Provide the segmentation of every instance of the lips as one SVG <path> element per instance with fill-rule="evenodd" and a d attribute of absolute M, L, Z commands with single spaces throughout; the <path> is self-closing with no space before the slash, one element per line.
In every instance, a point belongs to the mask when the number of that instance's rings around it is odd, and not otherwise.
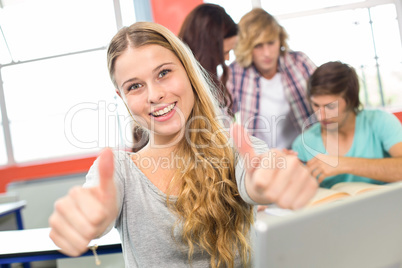
<path fill-rule="evenodd" d="M 167 114 L 173 110 L 176 105 L 176 102 L 175 102 L 171 104 L 162 109 L 160 109 L 149 114 L 155 117 L 158 117 L 163 116 Z"/>
<path fill-rule="evenodd" d="M 333 124 L 337 122 L 327 121 L 321 121 L 321 124 L 326 125 Z"/>

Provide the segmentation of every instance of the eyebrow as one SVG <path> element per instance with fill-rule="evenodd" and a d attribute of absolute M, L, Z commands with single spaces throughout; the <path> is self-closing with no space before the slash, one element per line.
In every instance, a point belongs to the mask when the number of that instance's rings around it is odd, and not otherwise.
<path fill-rule="evenodd" d="M 331 104 L 337 103 L 339 101 L 337 100 L 332 102 L 331 102 L 321 105 L 323 106 L 327 106 Z M 320 105 L 315 102 L 311 100 L 310 100 L 313 105 L 320 106 Z"/>
<path fill-rule="evenodd" d="M 153 74 L 157 73 L 163 66 L 167 65 L 174 64 L 173 62 L 165 62 L 167 63 L 163 63 L 154 68 L 152 71 Z M 121 88 L 123 88 L 124 85 L 128 83 L 132 82 L 136 80 L 140 80 L 136 77 L 132 77 L 134 78 L 131 78 L 125 81 L 121 84 Z"/>

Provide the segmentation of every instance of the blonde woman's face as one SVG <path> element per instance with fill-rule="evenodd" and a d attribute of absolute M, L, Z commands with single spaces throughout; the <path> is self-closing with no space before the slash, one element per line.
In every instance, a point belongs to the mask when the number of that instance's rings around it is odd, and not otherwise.
<path fill-rule="evenodd" d="M 271 79 L 275 75 L 277 71 L 278 60 L 280 55 L 280 45 L 279 36 L 275 38 L 267 38 L 266 34 L 262 33 L 255 43 L 252 53 L 252 59 L 253 63 L 262 76 L 267 79 Z"/>
<path fill-rule="evenodd" d="M 191 84 L 184 68 L 179 59 L 169 50 L 158 45 L 147 45 L 137 48 L 129 47 L 123 54 L 118 57 L 115 63 L 115 77 L 120 95 L 126 100 L 128 108 L 139 123 L 150 130 L 155 142 L 159 144 L 165 144 L 178 135 L 184 128 L 186 122 L 194 106 L 194 96 Z"/>

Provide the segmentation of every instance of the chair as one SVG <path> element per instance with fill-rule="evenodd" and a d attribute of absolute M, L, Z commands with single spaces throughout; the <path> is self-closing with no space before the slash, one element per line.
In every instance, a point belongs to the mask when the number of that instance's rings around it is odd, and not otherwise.
<path fill-rule="evenodd" d="M 0 231 L 15 230 L 19 229 L 18 228 L 17 221 L 14 213 L 12 213 L 1 217 L 0 218 Z M 19 196 L 15 193 L 1 193 L 0 196 L 0 204 L 15 202 L 19 201 Z"/>

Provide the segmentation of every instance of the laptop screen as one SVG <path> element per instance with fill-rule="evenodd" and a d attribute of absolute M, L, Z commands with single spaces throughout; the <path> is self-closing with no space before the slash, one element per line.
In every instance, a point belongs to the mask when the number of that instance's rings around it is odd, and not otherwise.
<path fill-rule="evenodd" d="M 377 268 L 382 267 L 387 268 L 402 267 L 402 183 L 394 183 L 382 189 L 362 194 L 339 201 L 301 210 L 281 217 L 264 214 L 259 214 L 255 225 L 256 233 L 254 263 L 256 268 L 305 267 L 346 268 L 373 267 Z"/>

